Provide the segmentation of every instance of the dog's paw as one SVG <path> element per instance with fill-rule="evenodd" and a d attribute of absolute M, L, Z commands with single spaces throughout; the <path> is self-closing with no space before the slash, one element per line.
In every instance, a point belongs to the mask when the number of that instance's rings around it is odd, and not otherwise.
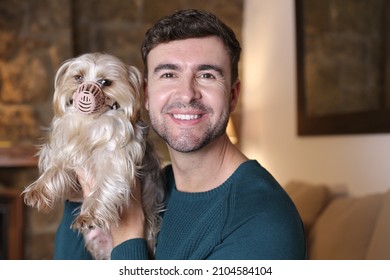
<path fill-rule="evenodd" d="M 36 208 L 40 211 L 44 212 L 48 212 L 53 209 L 53 204 L 51 200 L 40 190 L 35 188 L 31 188 L 23 192 L 22 195 L 23 195 L 25 204 L 32 207 Z"/>
<path fill-rule="evenodd" d="M 93 220 L 91 216 L 89 215 L 80 214 L 75 220 L 73 224 L 72 223 L 72 228 L 82 232 L 86 232 L 92 229 L 97 226 L 93 223 Z"/>
<path fill-rule="evenodd" d="M 94 218 L 96 217 L 92 214 L 87 214 L 81 213 L 75 220 L 71 228 L 76 229 L 82 232 L 86 232 L 96 228 L 108 229 L 109 227 L 108 223 L 105 221 Z"/>

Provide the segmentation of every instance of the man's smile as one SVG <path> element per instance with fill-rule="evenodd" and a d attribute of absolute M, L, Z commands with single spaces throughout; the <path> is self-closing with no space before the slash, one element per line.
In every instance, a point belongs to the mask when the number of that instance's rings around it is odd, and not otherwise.
<path fill-rule="evenodd" d="M 172 114 L 173 118 L 180 120 L 193 120 L 201 118 L 201 115 L 199 114 Z"/>

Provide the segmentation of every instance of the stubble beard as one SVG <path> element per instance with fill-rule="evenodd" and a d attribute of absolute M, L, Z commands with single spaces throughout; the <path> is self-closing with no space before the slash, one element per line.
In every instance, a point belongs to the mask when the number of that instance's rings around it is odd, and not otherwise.
<path fill-rule="evenodd" d="M 188 153 L 192 152 L 197 151 L 206 146 L 213 141 L 222 135 L 226 130 L 229 118 L 229 113 L 225 112 L 221 117 L 221 119 L 214 125 L 210 122 L 204 134 L 199 137 L 194 135 L 192 132 L 193 128 L 182 128 L 180 135 L 173 135 L 170 130 L 165 121 L 159 122 L 158 119 L 152 114 L 150 114 L 151 125 L 156 134 L 160 136 L 167 144 L 171 148 L 176 151 L 184 153 Z"/>

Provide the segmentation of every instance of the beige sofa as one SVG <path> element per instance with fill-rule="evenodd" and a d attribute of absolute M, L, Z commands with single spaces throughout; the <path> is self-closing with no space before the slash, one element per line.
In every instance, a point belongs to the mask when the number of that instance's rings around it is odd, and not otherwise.
<path fill-rule="evenodd" d="M 376 260 L 383 259 L 390 260 L 390 190 L 384 193 L 373 194 L 362 196 L 351 196 L 343 189 L 321 185 L 313 185 L 303 182 L 294 181 L 286 185 L 285 188 L 296 205 L 303 221 L 305 227 L 308 250 L 308 259 L 336 260 L 340 259 L 353 260 L 362 260 L 367 259 Z"/>

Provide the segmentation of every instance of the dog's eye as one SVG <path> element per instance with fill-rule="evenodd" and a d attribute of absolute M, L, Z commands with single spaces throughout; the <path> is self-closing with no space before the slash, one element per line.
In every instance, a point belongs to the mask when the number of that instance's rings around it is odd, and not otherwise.
<path fill-rule="evenodd" d="M 113 110 L 116 110 L 120 108 L 119 104 L 116 102 L 115 102 L 112 107 Z"/>
<path fill-rule="evenodd" d="M 81 75 L 78 75 L 74 76 L 74 77 L 77 83 L 81 84 L 83 81 L 83 77 Z"/>
<path fill-rule="evenodd" d="M 110 86 L 112 82 L 111 80 L 105 79 L 101 79 L 97 81 L 101 86 Z"/>

